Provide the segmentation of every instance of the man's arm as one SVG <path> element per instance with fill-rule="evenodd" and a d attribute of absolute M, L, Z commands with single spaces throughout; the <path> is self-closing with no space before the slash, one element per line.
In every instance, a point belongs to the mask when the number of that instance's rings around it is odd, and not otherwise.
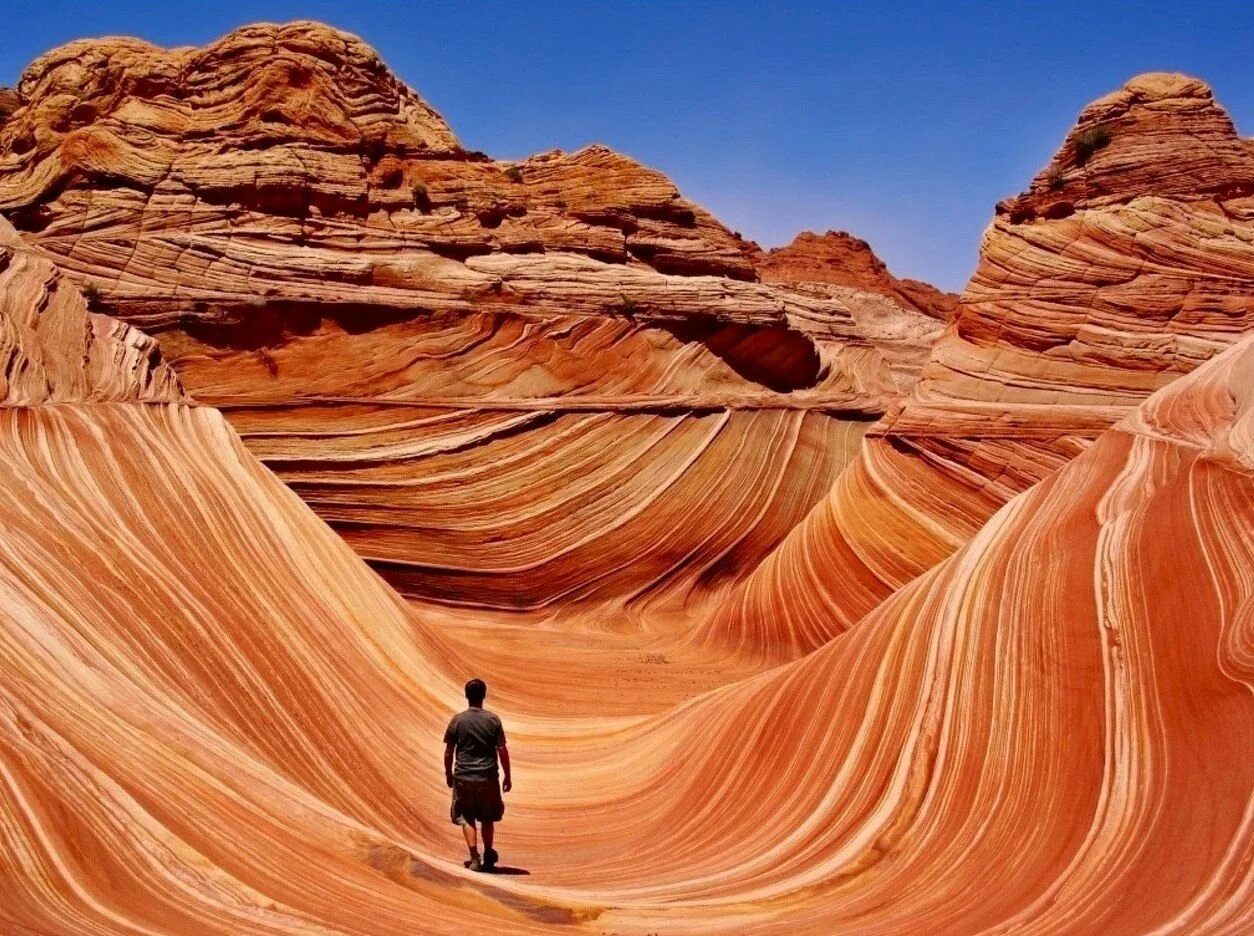
<path fill-rule="evenodd" d="M 455 742 L 446 742 L 444 754 L 444 765 L 446 784 L 449 788 L 453 786 L 453 769 L 455 746 Z"/>
<path fill-rule="evenodd" d="M 503 792 L 510 792 L 512 788 L 511 767 L 508 749 L 503 735 L 498 745 L 498 755 L 503 771 L 503 779 L 502 788 Z"/>

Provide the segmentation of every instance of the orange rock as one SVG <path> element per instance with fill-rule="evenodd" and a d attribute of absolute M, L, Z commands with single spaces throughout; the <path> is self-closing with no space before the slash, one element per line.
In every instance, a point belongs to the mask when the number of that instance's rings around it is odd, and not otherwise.
<path fill-rule="evenodd" d="M 751 249 L 659 174 L 601 146 L 502 164 L 463 149 L 442 119 L 355 37 L 309 23 L 243 28 L 204 48 L 165 50 L 131 39 L 72 43 L 35 61 L 19 83 L 21 105 L 0 129 L 0 208 L 72 278 L 99 291 L 99 307 L 153 335 L 193 396 L 223 409 L 252 449 L 397 586 L 412 596 L 496 608 L 555 608 L 577 600 L 683 607 L 700 604 L 769 554 L 830 487 L 865 430 L 913 378 L 913 363 L 939 332 L 936 322 L 901 304 L 907 291 L 759 283 Z"/>
<path fill-rule="evenodd" d="M 503 707 L 517 766 L 501 848 L 530 877 L 474 876 L 459 866 L 433 744 L 466 667 L 426 612 L 414 615 L 305 505 L 250 456 L 215 409 L 132 398 L 0 406 L 0 918 L 4 931 L 78 935 L 137 931 L 211 934 L 549 932 L 1092 932 L 1246 932 L 1254 923 L 1246 854 L 1250 834 L 1254 597 L 1254 336 L 1154 395 L 1059 472 L 1005 504 L 967 544 L 818 652 L 648 717 L 600 717 L 570 710 L 540 718 Z M 71 362 L 77 334 L 18 328 L 15 359 Z M 124 355 L 102 370 L 88 356 L 86 389 L 122 387 L 133 372 Z M 52 272 L 31 262 L 3 285 L 35 303 Z M 652 701 L 629 681 L 616 688 L 646 713 Z M 7 304 L 3 321 L 38 317 Z M 536 665 L 528 655 L 508 661 L 515 671 Z M 533 694 L 554 692 L 532 673 Z"/>
<path fill-rule="evenodd" d="M 958 298 L 919 281 L 896 279 L 865 242 L 842 232 L 829 231 L 821 236 L 806 231 L 785 247 L 773 249 L 755 258 L 762 281 L 787 287 L 800 293 L 840 300 L 849 307 L 859 332 L 866 336 L 891 366 L 897 386 L 905 392 L 913 386 L 932 348 L 940 338 L 945 324 L 956 317 Z"/>
<path fill-rule="evenodd" d="M 774 656 L 803 654 L 851 626 L 898 589 L 968 541 L 1004 502 L 1066 464 L 1146 396 L 1215 355 L 1254 327 L 1254 150 L 1241 139 L 1205 84 L 1179 75 L 1146 75 L 1087 108 L 1055 158 L 1023 196 L 1002 203 L 982 243 L 979 265 L 962 297 L 957 317 L 933 350 L 910 394 L 868 432 L 861 451 L 825 499 L 702 630 L 713 641 Z M 1082 165 L 1076 165 L 1077 140 L 1099 125 L 1106 130 Z M 1069 210 L 1052 207 L 1065 196 Z"/>
<path fill-rule="evenodd" d="M 177 377 L 162 360 L 155 341 L 140 332 L 106 316 L 88 311 L 86 301 L 72 285 L 64 282 L 49 259 L 23 242 L 11 226 L 0 218 L 0 380 L 0 405 L 34 405 L 52 403 L 120 401 L 165 402 L 186 401 Z"/>
<path fill-rule="evenodd" d="M 307 24 L 243 29 L 206 48 L 165 51 L 128 40 L 73 44 L 34 63 L 0 132 L 0 202 L 26 236 L 0 235 L 0 932 L 61 933 L 740 933 L 1238 933 L 1254 928 L 1250 867 L 1254 729 L 1254 244 L 1247 182 L 1251 152 L 1197 81 L 1145 76 L 1087 110 L 1048 172 L 999 210 L 962 303 L 904 402 L 938 319 L 910 307 L 865 255 L 847 282 L 815 253 L 779 283 L 755 281 L 758 256 L 655 174 L 601 148 L 502 165 L 462 151 L 445 124 L 355 39 Z M 501 845 L 532 876 L 473 876 L 459 865 L 435 741 L 470 672 L 485 676 L 509 729 L 517 774 Z M 158 332 L 168 367 L 151 339 L 101 309 Z M 357 554 L 370 559 L 416 603 L 391 591 Z"/>
<path fill-rule="evenodd" d="M 845 232 L 830 230 L 821 235 L 803 231 L 788 245 L 770 250 L 761 255 L 755 264 L 763 281 L 770 283 L 826 283 L 886 296 L 905 308 L 920 312 L 940 322 L 949 322 L 957 313 L 958 297 L 917 280 L 896 278 L 866 242 Z"/>

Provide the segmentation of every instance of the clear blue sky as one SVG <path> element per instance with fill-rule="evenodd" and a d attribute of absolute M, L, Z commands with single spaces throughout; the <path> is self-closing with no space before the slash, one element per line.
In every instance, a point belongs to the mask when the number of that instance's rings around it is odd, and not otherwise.
<path fill-rule="evenodd" d="M 201 44 L 247 22 L 314 18 L 359 34 L 446 118 L 466 146 L 506 158 L 601 141 L 671 175 L 683 191 L 733 228 L 769 247 L 788 241 L 800 229 L 845 228 L 869 240 L 894 271 L 960 290 L 974 264 L 979 238 L 997 200 L 1020 190 L 1051 154 L 1083 105 L 1144 70 L 1180 70 L 1208 80 L 1245 134 L 1254 133 L 1254 2 L 1198 0 L 904 3 L 882 2 L 770 3 L 766 0 L 559 2 L 221 0 L 215 3 L 34 0 L 0 0 L 0 84 L 11 84 L 36 54 L 75 37 L 132 34 L 163 45 Z"/>

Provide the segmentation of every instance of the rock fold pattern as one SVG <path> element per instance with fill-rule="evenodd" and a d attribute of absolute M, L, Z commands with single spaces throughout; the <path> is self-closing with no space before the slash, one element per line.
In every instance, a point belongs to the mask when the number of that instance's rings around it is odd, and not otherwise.
<path fill-rule="evenodd" d="M 763 254 L 679 194 L 667 178 L 599 145 L 505 164 L 462 148 L 446 123 L 357 39 L 314 24 L 246 27 L 203 49 L 163 50 L 131 39 L 74 43 L 33 62 L 17 87 L 18 104 L 0 128 L 0 209 L 94 298 L 94 307 L 153 334 L 191 394 L 225 412 L 253 450 L 399 588 L 410 596 L 499 609 L 551 609 L 574 600 L 676 606 L 708 602 L 734 569 L 754 566 L 814 507 L 851 457 L 862 434 L 903 389 L 898 347 L 908 358 L 940 332 L 904 295 L 880 288 L 775 286 L 755 266 Z M 659 522 L 679 513 L 688 520 L 662 534 Z"/>
<path fill-rule="evenodd" d="M 1204 83 L 1178 75 L 1148 74 L 1088 107 L 1058 153 L 1025 194 L 1002 203 L 981 245 L 979 266 L 963 294 L 957 316 L 932 351 L 913 390 L 868 431 L 857 457 L 802 523 L 705 628 L 708 639 L 777 657 L 806 653 L 857 622 L 883 599 L 971 539 L 1002 504 L 1066 464 L 1145 397 L 1217 354 L 1254 327 L 1254 146 L 1241 138 Z"/>
<path fill-rule="evenodd" d="M 0 203 L 24 234 L 0 226 L 0 932 L 21 934 L 802 933 L 1239 934 L 1254 927 L 1254 349 L 1247 147 L 1198 81 L 1146 75 L 1091 107 L 1029 192 L 1002 205 L 955 318 L 945 297 L 895 281 L 853 240 L 829 234 L 765 256 L 680 199 L 662 178 L 601 149 L 501 165 L 462 150 L 443 122 L 355 39 L 314 24 L 247 27 L 204 49 L 166 51 L 126 39 L 74 44 L 37 60 L 0 109 Z M 470 672 L 485 677 L 510 732 L 516 774 L 500 845 L 515 874 L 475 875 L 460 866 L 436 742 Z M 408 208 L 387 201 L 415 181 Z"/>

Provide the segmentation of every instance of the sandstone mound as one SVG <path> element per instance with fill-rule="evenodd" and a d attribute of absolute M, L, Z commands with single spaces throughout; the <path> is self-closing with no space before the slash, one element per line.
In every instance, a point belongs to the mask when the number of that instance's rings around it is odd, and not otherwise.
<path fill-rule="evenodd" d="M 889 364 L 898 387 L 905 392 L 917 381 L 921 369 L 946 324 L 957 314 L 957 297 L 940 291 L 926 283 L 894 277 L 866 242 L 842 232 L 829 231 L 823 236 L 804 231 L 791 244 L 755 256 L 755 264 L 763 282 L 781 285 L 805 294 L 836 299 L 849 307 L 860 332 L 868 338 Z"/>
<path fill-rule="evenodd" d="M 855 623 L 887 596 L 968 541 L 1005 500 L 1057 470 L 1149 393 L 1188 372 L 1254 328 L 1254 151 L 1200 81 L 1175 75 L 1145 75 L 1086 109 L 1058 153 L 1025 194 L 1001 204 L 981 246 L 980 260 L 953 324 L 933 350 L 913 391 L 870 430 L 857 457 L 825 498 L 705 631 L 713 640 L 774 655 L 804 653 Z"/>
<path fill-rule="evenodd" d="M 550 609 L 576 601 L 699 603 L 771 551 L 829 488 L 865 430 L 900 393 L 892 324 L 908 298 L 861 290 L 783 288 L 757 282 L 753 249 L 680 194 L 666 178 L 600 146 L 505 164 L 463 149 L 442 119 L 357 39 L 315 24 L 248 27 L 202 49 L 163 50 L 132 39 L 74 43 L 43 56 L 22 75 L 16 108 L 0 128 L 0 210 L 98 298 L 98 307 L 153 334 L 195 398 L 222 408 L 251 448 L 398 587 L 410 595 L 479 607 Z M 904 338 L 914 348 L 936 336 L 931 328 Z"/>
<path fill-rule="evenodd" d="M 1254 337 L 1154 396 L 1062 471 L 1006 504 L 971 542 L 820 652 L 651 718 L 517 718 L 507 707 L 523 789 L 511 799 L 510 860 L 532 869 L 532 878 L 483 878 L 435 855 L 451 852 L 437 761 L 429 748 L 456 692 L 458 662 L 353 553 L 250 456 L 215 410 L 172 402 L 53 402 L 0 408 L 0 587 L 4 610 L 0 644 L 0 923 L 7 932 L 408 934 L 414 932 L 919 932 L 1241 932 L 1254 922 L 1248 875 L 1251 720 L 1254 480 Z M 35 298 L 31 279 L 70 291 L 36 261 L 5 287 Z M 111 373 L 94 370 L 79 385 L 117 387 L 132 371 L 124 356 Z M 677 740 L 697 732 L 707 741 L 686 758 L 673 757 Z M 72 359 L 34 350 L 25 330 L 21 358 Z M 1014 867 L 991 889 L 988 869 Z"/>
<path fill-rule="evenodd" d="M 905 308 L 919 312 L 943 323 L 956 316 L 958 297 L 941 291 L 926 283 L 894 276 L 866 242 L 843 232 L 829 230 L 821 235 L 810 232 L 802 232 L 788 245 L 767 251 L 756 260 L 755 265 L 763 282 L 791 284 L 828 284 L 885 296 Z"/>
<path fill-rule="evenodd" d="M 33 63 L 14 95 L 0 95 L 0 206 L 25 233 L 0 232 L 0 931 L 35 934 L 788 933 L 1241 933 L 1253 928 L 1254 716 L 1254 221 L 1250 151 L 1200 82 L 1146 75 L 1091 107 L 1028 192 L 999 206 L 975 276 L 920 372 L 919 355 L 940 328 L 943 299 L 892 278 L 857 241 L 827 235 L 763 256 L 678 195 L 664 178 L 600 147 L 505 165 L 463 150 L 442 120 L 356 39 L 314 24 L 247 27 L 203 49 L 162 50 L 131 40 L 74 43 Z M 515 748 L 505 855 L 531 876 L 474 876 L 460 866 L 435 741 L 470 669 L 487 678 Z M 414 597 L 404 601 L 361 557 Z"/>

